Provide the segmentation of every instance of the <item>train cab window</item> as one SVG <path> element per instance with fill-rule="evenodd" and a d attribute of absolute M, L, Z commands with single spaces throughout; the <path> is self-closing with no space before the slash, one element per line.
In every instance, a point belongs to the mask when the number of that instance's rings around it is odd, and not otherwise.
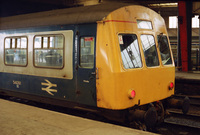
<path fill-rule="evenodd" d="M 145 57 L 145 59 L 147 67 L 159 66 L 158 54 L 157 53 L 155 41 L 153 36 L 151 35 L 141 35 L 141 41 Z"/>
<path fill-rule="evenodd" d="M 40 67 L 57 68 L 63 68 L 63 59 L 64 51 L 63 53 L 64 47 L 64 39 L 63 35 L 44 35 L 40 36 L 35 36 L 34 41 L 34 64 L 36 67 Z"/>
<path fill-rule="evenodd" d="M 122 34 L 118 35 L 120 46 L 121 53 L 123 65 L 126 69 L 134 68 L 138 68 L 142 67 L 142 64 L 140 52 L 138 42 L 137 36 L 134 34 Z"/>
<path fill-rule="evenodd" d="M 162 61 L 163 65 L 167 65 L 172 64 L 171 53 L 170 52 L 168 40 L 166 35 L 165 37 L 163 34 L 161 34 L 157 36 L 158 44 L 159 48 Z"/>
<path fill-rule="evenodd" d="M 4 52 L 5 58 L 4 56 L 5 60 L 5 64 L 7 65 L 26 66 L 27 64 L 27 37 L 6 37 L 5 40 L 5 54 Z"/>
<path fill-rule="evenodd" d="M 151 21 L 137 20 L 137 24 L 139 29 L 147 29 L 152 30 L 153 28 L 152 29 L 152 25 Z"/>
<path fill-rule="evenodd" d="M 93 37 L 81 37 L 80 44 L 80 66 L 83 68 L 93 68 L 94 66 L 94 44 L 95 38 Z"/>

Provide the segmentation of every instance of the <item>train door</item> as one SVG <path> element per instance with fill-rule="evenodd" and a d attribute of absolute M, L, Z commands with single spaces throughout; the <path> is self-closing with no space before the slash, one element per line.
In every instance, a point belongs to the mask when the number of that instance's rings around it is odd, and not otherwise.
<path fill-rule="evenodd" d="M 96 106 L 96 65 L 95 56 L 96 50 L 95 52 L 96 36 L 96 25 L 80 25 L 78 29 L 79 29 L 79 34 L 78 52 L 78 57 L 77 76 L 77 101 L 83 104 L 92 105 L 92 106 Z"/>

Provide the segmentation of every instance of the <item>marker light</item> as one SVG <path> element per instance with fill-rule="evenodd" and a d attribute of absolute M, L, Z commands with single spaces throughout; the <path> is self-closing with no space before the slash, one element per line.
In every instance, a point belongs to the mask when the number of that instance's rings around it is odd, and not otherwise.
<path fill-rule="evenodd" d="M 169 90 L 172 90 L 174 87 L 174 83 L 172 82 L 170 82 L 169 86 Z"/>
<path fill-rule="evenodd" d="M 133 99 L 135 97 L 136 93 L 134 90 L 129 90 L 128 94 L 130 99 Z"/>

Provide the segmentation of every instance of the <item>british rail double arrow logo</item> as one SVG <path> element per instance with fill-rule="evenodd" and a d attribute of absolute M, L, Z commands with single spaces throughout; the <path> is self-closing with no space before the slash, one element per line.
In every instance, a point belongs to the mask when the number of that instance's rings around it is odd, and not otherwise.
<path fill-rule="evenodd" d="M 45 79 L 45 81 L 48 83 L 43 83 L 42 81 L 41 85 L 46 86 L 48 86 L 46 88 L 42 88 L 43 91 L 45 91 L 51 95 L 53 96 L 55 95 L 51 92 L 57 92 L 57 90 L 55 89 L 50 89 L 53 87 L 57 87 L 57 84 L 53 84 L 49 81 Z"/>

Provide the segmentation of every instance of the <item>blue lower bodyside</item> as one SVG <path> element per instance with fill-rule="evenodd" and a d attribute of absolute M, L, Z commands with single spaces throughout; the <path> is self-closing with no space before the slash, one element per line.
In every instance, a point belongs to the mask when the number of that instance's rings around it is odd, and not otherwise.
<path fill-rule="evenodd" d="M 79 60 L 79 52 L 78 54 L 79 48 L 79 39 L 80 37 L 85 36 L 92 36 L 96 37 L 96 24 L 83 24 L 81 25 L 53 26 L 49 27 L 37 28 L 33 28 L 16 30 L 0 31 L 1 32 L 9 34 L 26 33 L 37 32 L 50 31 L 69 30 L 73 30 L 74 32 L 73 40 L 74 46 L 73 44 L 74 47 L 77 42 L 77 46 L 73 48 L 73 79 L 66 79 L 46 77 L 36 76 L 31 75 L 17 74 L 4 72 L 0 72 L 0 90 L 5 92 L 10 91 L 22 93 L 35 96 L 42 97 L 47 97 L 47 98 L 63 100 L 80 104 L 92 106 L 97 106 L 96 99 L 96 79 L 90 80 L 90 84 L 84 84 L 83 82 L 83 78 L 87 77 L 88 80 L 92 71 L 95 71 L 95 67 L 92 69 L 82 69 L 78 66 Z M 76 34 L 79 33 L 79 35 Z M 90 31 L 87 30 L 89 29 Z"/>

